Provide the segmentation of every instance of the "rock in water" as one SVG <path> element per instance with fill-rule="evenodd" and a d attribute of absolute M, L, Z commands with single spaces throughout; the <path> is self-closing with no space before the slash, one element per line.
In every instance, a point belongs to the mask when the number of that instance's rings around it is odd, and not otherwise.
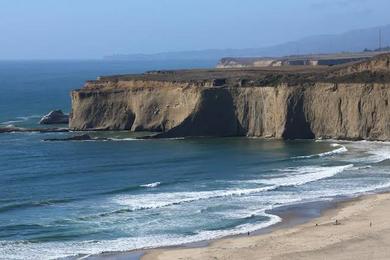
<path fill-rule="evenodd" d="M 2 133 L 21 132 L 30 132 L 49 133 L 68 132 L 69 132 L 69 129 L 67 128 L 26 128 L 11 126 L 7 126 L 5 127 L 0 127 L 0 134 Z"/>
<path fill-rule="evenodd" d="M 93 140 L 93 139 L 90 135 L 86 134 L 84 134 L 82 135 L 74 136 L 66 138 L 56 138 L 42 139 L 45 141 L 84 141 Z"/>
<path fill-rule="evenodd" d="M 92 137 L 88 134 L 81 134 L 83 135 L 79 135 L 66 138 L 55 138 L 43 139 L 43 141 L 92 141 L 90 140 L 97 141 L 108 141 L 111 139 L 107 138 Z"/>
<path fill-rule="evenodd" d="M 68 124 L 69 122 L 69 115 L 64 114 L 62 111 L 63 110 L 56 110 L 52 111 L 48 114 L 42 117 L 39 123 L 42 124 Z"/>

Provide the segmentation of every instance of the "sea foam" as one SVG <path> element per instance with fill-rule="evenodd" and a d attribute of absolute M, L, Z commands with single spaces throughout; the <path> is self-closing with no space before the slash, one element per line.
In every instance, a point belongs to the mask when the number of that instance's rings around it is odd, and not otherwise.
<path fill-rule="evenodd" d="M 140 187 L 150 188 L 154 188 L 160 185 L 162 183 L 160 182 L 153 182 L 155 183 L 143 184 L 145 185 L 140 185 Z"/>
<path fill-rule="evenodd" d="M 344 146 L 340 144 L 331 144 L 332 147 L 339 147 L 335 149 L 327 152 L 316 154 L 309 155 L 303 156 L 298 156 L 291 158 L 294 159 L 307 159 L 320 157 L 331 156 L 338 154 L 342 154 L 343 153 L 348 152 L 348 149 Z"/>
<path fill-rule="evenodd" d="M 272 179 L 253 180 L 247 182 L 265 184 L 279 186 L 297 186 L 316 181 L 323 179 L 332 177 L 344 171 L 344 170 L 352 168 L 354 164 L 348 164 L 350 165 L 325 167 L 321 166 L 308 166 L 282 169 L 281 171 L 286 173 L 286 177 L 270 178 Z"/>
<path fill-rule="evenodd" d="M 289 168 L 284 170 L 288 175 L 284 177 L 278 178 L 255 180 L 249 180 L 244 182 L 264 185 L 264 187 L 252 188 L 241 188 L 222 190 L 183 192 L 159 193 L 136 195 L 119 195 L 113 198 L 113 202 L 121 205 L 129 207 L 129 210 L 137 210 L 154 209 L 202 200 L 214 199 L 216 198 L 238 196 L 244 196 L 272 190 L 282 186 L 294 186 L 301 185 L 312 182 L 331 177 L 348 169 L 354 166 L 350 164 L 351 165 L 327 167 L 305 167 Z M 151 187 L 157 184 L 156 183 L 152 183 L 145 187 Z"/>
<path fill-rule="evenodd" d="M 372 162 L 375 163 L 379 163 L 390 159 L 390 147 L 385 147 L 387 148 L 378 149 L 370 151 L 368 153 L 372 155 L 368 157 L 367 160 Z"/>
<path fill-rule="evenodd" d="M 130 210 L 138 210 L 153 209 L 176 205 L 202 200 L 212 199 L 225 197 L 238 196 L 250 195 L 251 194 L 258 193 L 274 189 L 277 187 L 275 186 L 267 186 L 263 187 L 248 189 L 243 189 L 217 190 L 209 191 L 187 192 L 181 192 L 159 193 L 136 195 L 119 195 L 113 198 L 113 202 L 121 205 L 129 207 Z"/>
<path fill-rule="evenodd" d="M 125 237 L 112 240 L 67 241 L 59 242 L 32 243 L 25 241 L 0 241 L 0 258 L 15 259 L 55 259 L 69 257 L 78 257 L 79 260 L 82 257 L 99 254 L 105 252 L 117 252 L 141 249 L 180 245 L 202 241 L 221 238 L 230 235 L 237 235 L 255 231 L 275 224 L 281 221 L 280 217 L 262 211 L 258 213 L 268 218 L 268 221 L 252 224 L 245 224 L 226 230 L 211 230 L 197 231 L 195 235 L 158 235 L 138 237 Z"/>
<path fill-rule="evenodd" d="M 3 121 L 5 122 L 0 122 L 0 125 L 12 125 L 16 123 L 19 123 L 27 121 L 31 119 L 40 118 L 42 117 L 39 115 L 31 115 L 29 116 L 23 116 L 17 117 L 13 120 Z"/>
<path fill-rule="evenodd" d="M 372 163 L 373 164 L 380 163 L 387 160 L 390 160 L 390 143 L 386 142 L 376 142 L 362 141 L 358 141 L 360 142 L 355 142 L 350 144 L 351 147 L 357 151 L 363 154 L 364 154 L 364 156 L 360 156 L 356 158 L 347 159 L 349 160 L 347 161 L 354 162 L 360 162 L 368 164 Z"/>
<path fill-rule="evenodd" d="M 267 209 L 262 209 L 257 211 L 253 211 L 252 214 L 267 217 L 269 220 L 259 223 L 249 223 L 237 226 L 233 228 L 224 230 L 202 230 L 196 231 L 194 235 L 180 235 L 174 234 L 158 235 L 138 237 L 125 237 L 112 240 L 97 240 L 75 241 L 52 242 L 36 243 L 31 243 L 27 241 L 0 241 L 0 258 L 15 259 L 54 259 L 74 256 L 81 257 L 90 255 L 94 255 L 106 252 L 117 252 L 141 249 L 180 245 L 225 237 L 231 235 L 237 235 L 255 231 L 276 224 L 281 221 L 280 217 L 266 212 Z M 334 196 L 348 194 L 350 195 L 372 191 L 378 189 L 390 187 L 390 182 L 379 184 L 348 191 L 335 191 L 326 195 L 321 191 L 315 191 L 319 194 L 312 194 L 308 197 Z"/>

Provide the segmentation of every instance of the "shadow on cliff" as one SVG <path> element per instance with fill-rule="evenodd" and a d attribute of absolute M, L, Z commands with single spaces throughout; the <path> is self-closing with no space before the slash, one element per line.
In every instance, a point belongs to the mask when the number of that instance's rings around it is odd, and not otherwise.
<path fill-rule="evenodd" d="M 192 137 L 200 136 L 217 137 L 240 136 L 245 135 L 235 113 L 235 108 L 231 94 L 227 89 L 219 88 L 212 88 L 203 90 L 199 101 L 193 113 L 188 117 L 179 125 L 163 133 L 153 136 L 157 138 Z"/>
<path fill-rule="evenodd" d="M 282 138 L 286 140 L 301 139 L 314 139 L 315 135 L 312 131 L 309 123 L 305 115 L 304 103 L 304 91 L 298 90 L 287 99 L 287 111 L 286 120 L 283 133 Z"/>
<path fill-rule="evenodd" d="M 193 112 L 179 125 L 165 132 L 153 136 L 153 138 L 197 137 L 218 137 L 245 136 L 248 131 L 240 123 L 236 114 L 236 108 L 231 93 L 228 89 L 220 88 L 203 89 L 200 99 Z M 313 139 L 315 136 L 305 115 L 303 90 L 297 89 L 288 97 L 286 107 L 287 110 L 283 133 L 281 137 L 286 140 L 293 139 Z"/>

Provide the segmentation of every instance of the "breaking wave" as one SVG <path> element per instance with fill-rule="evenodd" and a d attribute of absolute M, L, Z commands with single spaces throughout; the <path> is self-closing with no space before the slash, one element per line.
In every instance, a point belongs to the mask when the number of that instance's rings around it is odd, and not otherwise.
<path fill-rule="evenodd" d="M 54 259 L 68 257 L 72 256 L 83 257 L 100 254 L 106 252 L 119 252 L 133 250 L 170 246 L 174 246 L 220 238 L 232 235 L 236 235 L 243 234 L 265 228 L 281 222 L 283 220 L 278 216 L 267 212 L 270 208 L 263 209 L 251 212 L 249 216 L 261 216 L 266 218 L 267 220 L 257 223 L 249 223 L 236 226 L 236 227 L 224 230 L 207 230 L 195 231 L 194 234 L 188 235 L 169 234 L 163 235 L 154 235 L 150 236 L 118 238 L 113 240 L 99 240 L 77 241 L 47 242 L 38 244 L 26 241 L 0 241 L 0 258 L 5 257 L 15 259 L 40 259 L 44 258 L 49 259 Z M 334 196 L 347 194 L 352 195 L 389 187 L 390 182 L 387 182 L 353 190 L 335 191 L 327 194 L 326 196 Z M 325 195 L 323 191 L 318 191 L 306 197 L 319 198 Z M 293 201 L 299 203 L 299 200 Z"/>
<path fill-rule="evenodd" d="M 255 231 L 276 224 L 281 221 L 280 217 L 261 211 L 257 213 L 269 220 L 259 223 L 253 224 L 245 224 L 237 226 L 231 229 L 223 230 L 212 230 L 196 231 L 194 235 L 158 235 L 138 237 L 134 237 L 120 238 L 112 240 L 69 241 L 57 242 L 50 242 L 38 244 L 25 241 L 0 241 L 0 258 L 4 257 L 15 259 L 55 259 L 68 257 L 72 256 L 81 258 L 106 252 L 119 252 L 140 249 L 145 249 L 158 247 L 173 246 L 220 238 L 230 235 L 237 235 Z"/>
<path fill-rule="evenodd" d="M 37 119 L 43 117 L 40 115 L 29 115 L 31 116 L 26 116 L 16 117 L 15 119 L 2 122 L 0 122 L 0 125 L 14 125 L 15 123 L 19 123 L 27 121 L 31 119 Z"/>
<path fill-rule="evenodd" d="M 123 141 L 138 141 L 143 139 L 131 138 L 108 138 L 108 141 L 114 141 L 118 142 Z"/>
<path fill-rule="evenodd" d="M 162 183 L 160 182 L 153 182 L 155 183 L 143 184 L 145 185 L 140 185 L 140 187 L 150 188 L 154 188 L 160 185 Z"/>
<path fill-rule="evenodd" d="M 370 151 L 370 152 L 368 153 L 372 155 L 368 157 L 367 160 L 373 163 L 379 163 L 390 159 L 390 147 L 385 148 L 387 149 L 379 149 Z"/>
<path fill-rule="evenodd" d="M 285 177 L 268 179 L 269 180 L 250 180 L 244 182 L 260 184 L 264 187 L 243 189 L 218 190 L 193 192 L 181 192 L 161 193 L 137 195 L 121 195 L 114 198 L 114 202 L 121 205 L 129 207 L 129 210 L 133 211 L 137 210 L 154 209 L 202 200 L 214 199 L 223 197 L 242 196 L 254 194 L 276 189 L 283 186 L 295 186 L 304 184 L 322 179 L 331 177 L 348 169 L 354 167 L 351 163 L 350 165 L 329 167 L 306 167 L 290 168 L 285 170 L 289 175 Z M 144 187 L 151 187 L 157 184 L 153 183 Z"/>
<path fill-rule="evenodd" d="M 255 189 L 246 189 L 245 191 L 237 192 L 226 190 L 222 191 L 215 191 L 214 196 L 203 192 L 194 192 L 180 193 L 178 192 L 174 194 L 166 193 L 160 193 L 149 196 L 126 196 L 116 197 L 107 204 L 112 204 L 113 200 L 115 204 L 119 205 L 119 209 L 113 211 L 107 212 L 93 216 L 87 216 L 90 218 L 98 218 L 142 210 L 152 210 L 172 206 L 177 206 L 186 203 L 194 202 L 203 200 L 223 198 L 226 197 L 232 197 L 232 199 L 237 199 L 241 198 L 245 199 L 245 196 L 250 196 L 260 192 L 260 190 Z M 225 212 L 224 217 L 230 214 L 230 216 L 236 214 L 235 218 L 248 218 L 254 215 L 254 213 L 260 210 L 257 208 L 249 208 L 251 209 L 246 209 L 238 213 Z M 283 204 L 292 203 L 302 200 L 300 199 L 286 197 L 282 199 L 279 195 L 277 198 L 277 202 Z M 262 211 L 273 208 L 271 207 L 267 208 L 261 208 Z M 270 191 L 278 187 L 274 186 L 269 188 Z M 178 196 L 181 198 L 174 198 L 174 196 Z M 266 191 L 264 188 L 261 192 Z M 203 213 L 203 210 L 199 211 Z M 216 193 L 220 192 L 220 194 Z"/>
<path fill-rule="evenodd" d="M 291 158 L 294 159 L 304 159 L 315 158 L 319 157 L 332 156 L 337 154 L 341 154 L 347 152 L 348 150 L 346 147 L 340 144 L 331 144 L 332 147 L 338 147 L 338 148 L 331 151 L 326 152 L 317 154 L 310 155 L 304 156 L 298 156 Z"/>
<path fill-rule="evenodd" d="M 316 167 L 317 166 L 305 166 L 305 167 L 287 168 L 280 171 L 288 173 L 288 175 L 284 177 L 268 179 L 269 180 L 260 180 L 255 182 L 265 184 L 283 186 L 297 186 L 316 181 L 323 179 L 332 177 L 344 171 L 353 167 L 353 164 L 348 164 L 350 165 L 340 166 L 324 167 L 320 166 Z"/>
<path fill-rule="evenodd" d="M 248 195 L 262 192 L 274 189 L 277 187 L 275 186 L 267 186 L 265 187 L 256 188 L 250 189 L 242 189 L 220 190 L 207 191 L 191 192 L 181 192 L 159 193 L 152 194 L 134 195 L 126 195 L 116 196 L 113 200 L 113 202 L 123 206 L 129 207 L 129 210 L 135 211 L 136 210 L 154 209 L 186 203 L 202 200 L 221 198 L 223 197 L 240 196 Z"/>
<path fill-rule="evenodd" d="M 349 145 L 354 149 L 359 152 L 358 156 L 353 157 L 355 158 L 351 158 L 347 161 L 353 162 L 351 163 L 358 162 L 359 162 L 367 164 L 373 164 L 380 163 L 387 160 L 390 160 L 390 143 L 388 142 L 378 142 L 364 141 L 360 141 L 358 142 L 350 143 Z"/>

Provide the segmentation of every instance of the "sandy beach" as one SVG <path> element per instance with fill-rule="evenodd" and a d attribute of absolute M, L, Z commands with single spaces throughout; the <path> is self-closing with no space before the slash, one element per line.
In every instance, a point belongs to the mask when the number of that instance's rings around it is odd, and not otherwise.
<path fill-rule="evenodd" d="M 208 247 L 192 248 L 158 249 L 147 251 L 142 260 L 200 259 L 355 259 L 390 259 L 390 193 L 384 193 L 364 196 L 354 200 L 337 204 L 337 207 L 326 211 L 323 215 L 304 224 L 283 229 L 278 229 L 271 233 L 254 236 L 229 238 L 213 241 Z"/>

